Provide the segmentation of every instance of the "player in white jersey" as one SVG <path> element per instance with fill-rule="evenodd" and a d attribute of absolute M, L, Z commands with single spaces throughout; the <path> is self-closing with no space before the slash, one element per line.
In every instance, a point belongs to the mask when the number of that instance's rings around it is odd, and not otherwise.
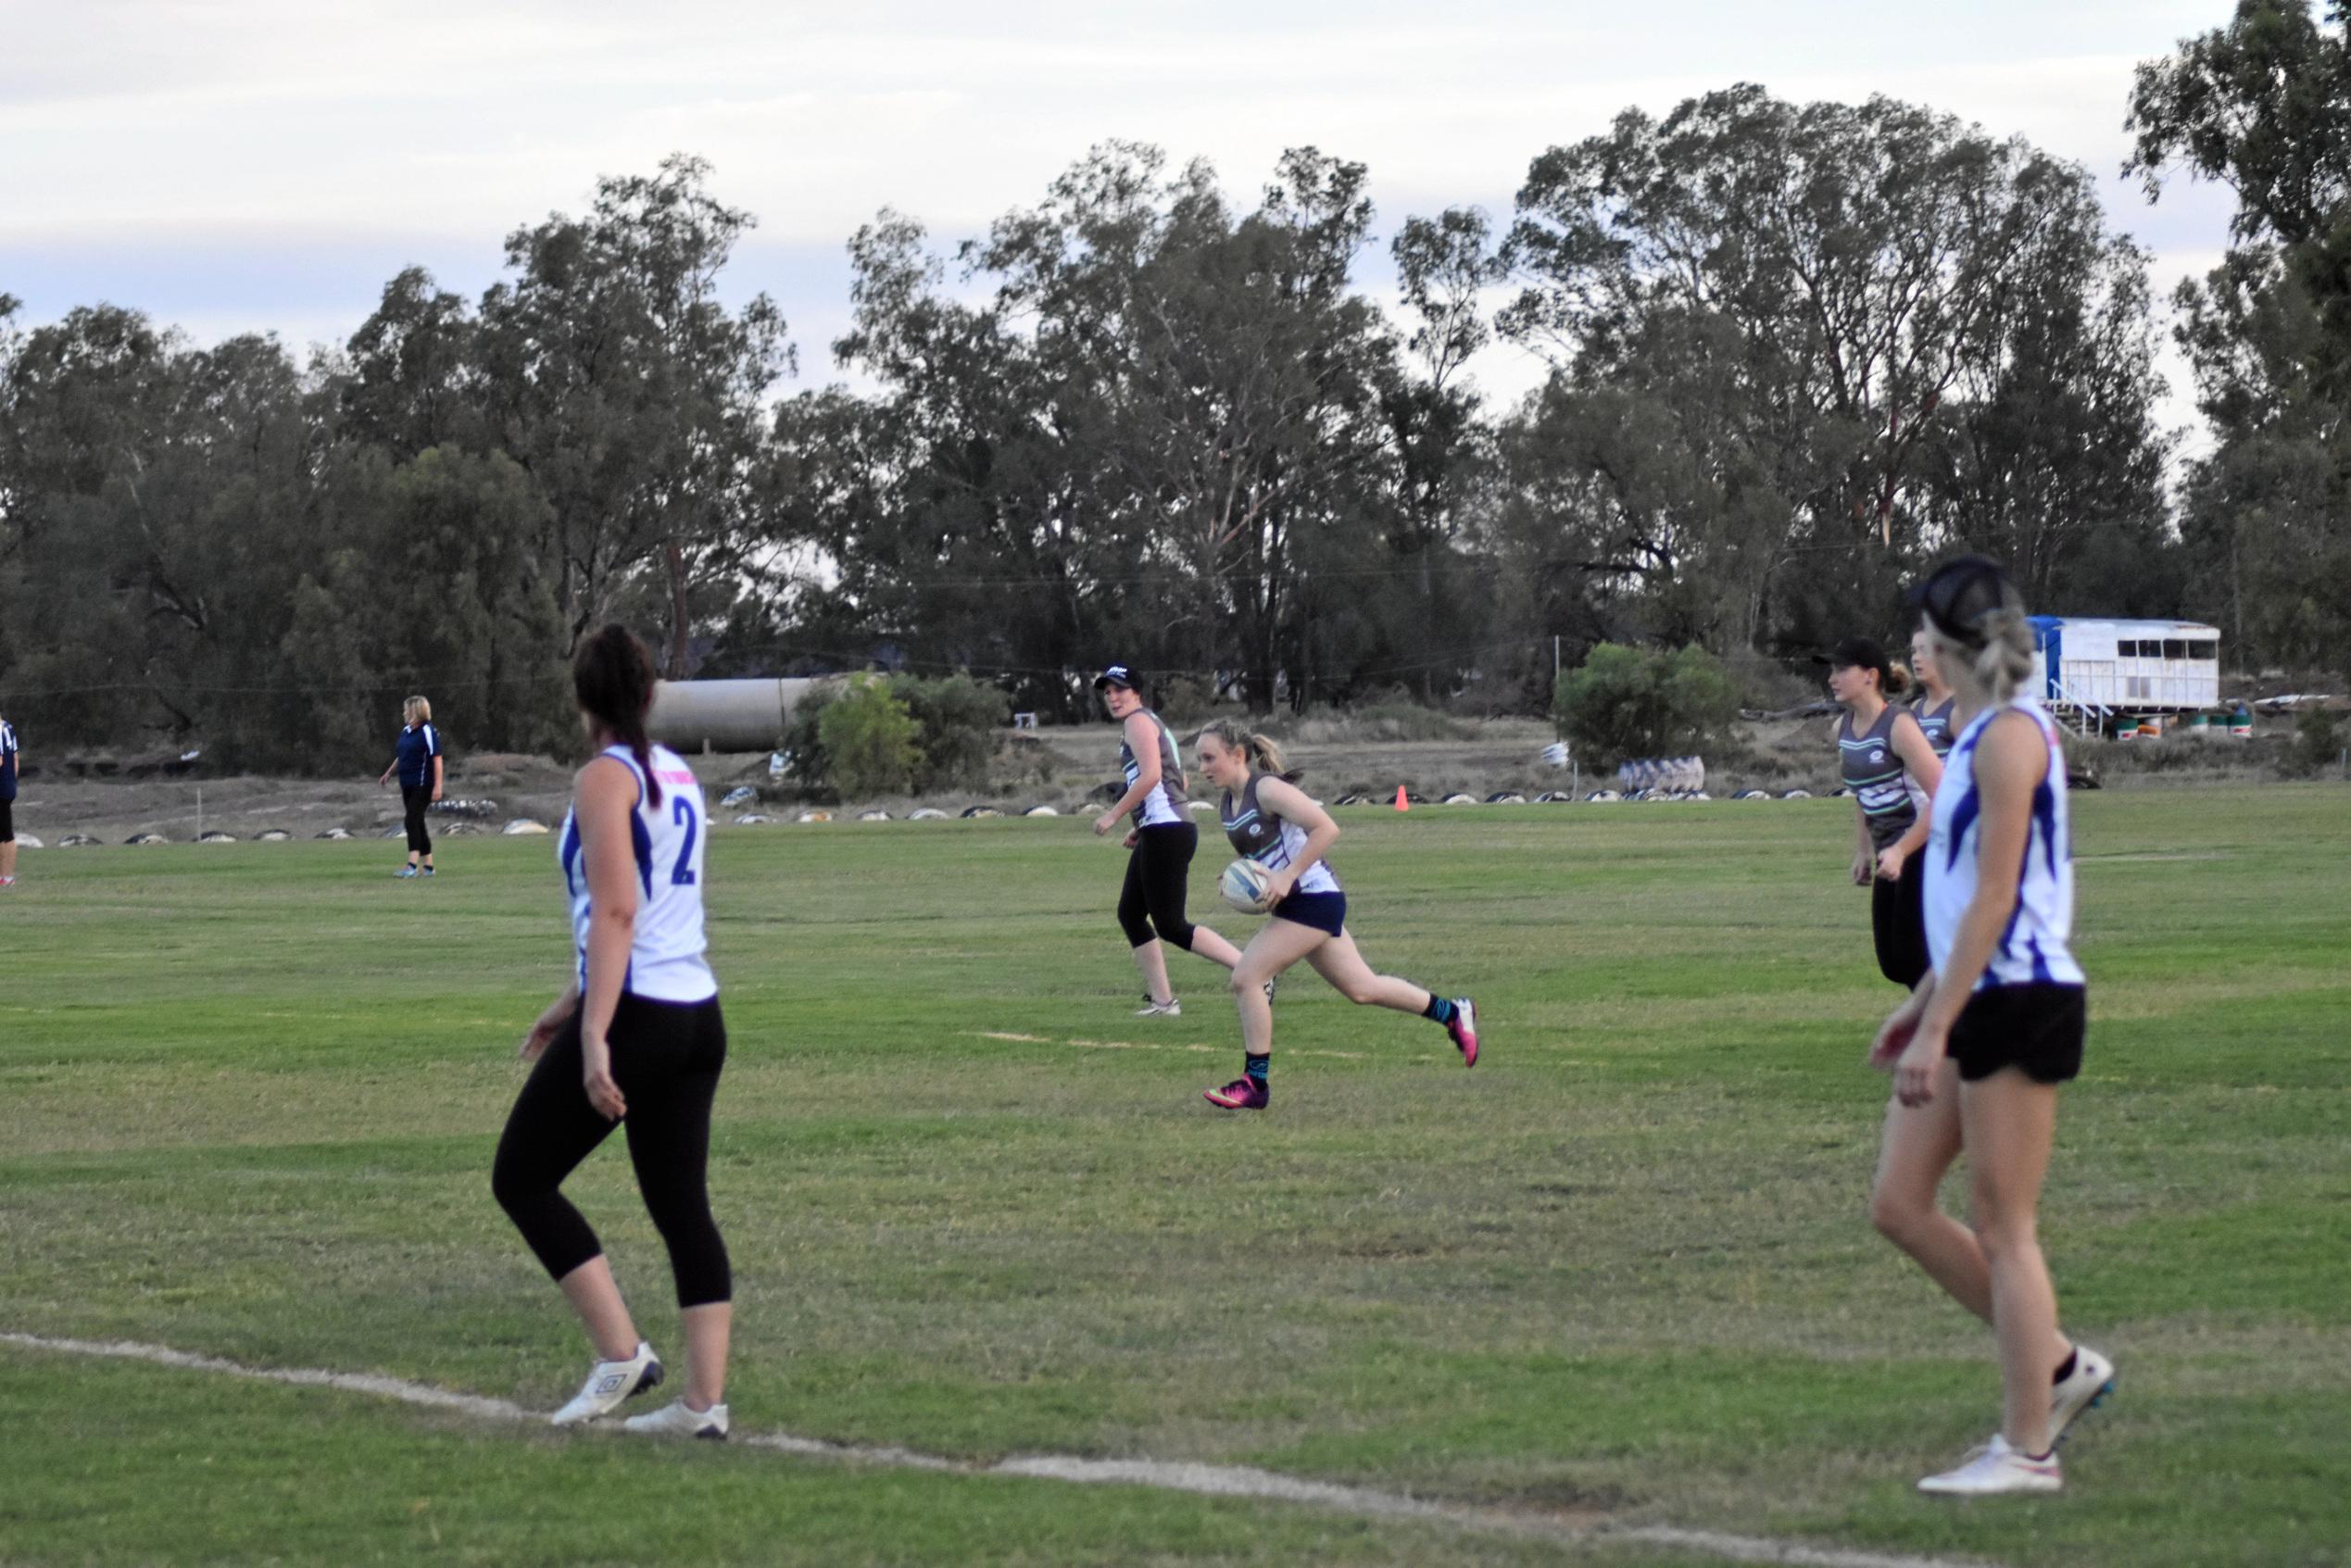
<path fill-rule="evenodd" d="M 1230 720 L 1203 729 L 1198 742 L 1201 771 L 1224 792 L 1219 819 L 1234 849 L 1272 874 L 1264 907 L 1272 917 L 1242 951 L 1231 981 L 1244 1036 L 1244 1076 L 1204 1094 L 1209 1102 L 1229 1110 L 1267 1108 L 1272 1029 L 1271 984 L 1283 972 L 1302 959 L 1352 1003 L 1380 1006 L 1426 1017 L 1445 1029 L 1468 1067 L 1477 1063 L 1479 1047 L 1472 998 L 1440 997 L 1406 980 L 1376 973 L 1363 958 L 1345 924 L 1347 898 L 1326 857 L 1340 832 L 1326 811 L 1287 777 L 1276 744 Z"/>
<path fill-rule="evenodd" d="M 1165 946 L 1170 944 L 1231 970 L 1239 951 L 1216 933 L 1187 917 L 1188 872 L 1198 846 L 1198 831 L 1185 809 L 1187 787 L 1178 749 L 1169 726 L 1144 704 L 1133 668 L 1114 661 L 1093 683 L 1110 716 L 1122 725 L 1121 762 L 1125 792 L 1093 824 L 1098 837 L 1113 832 L 1123 820 L 1133 824 L 1123 842 L 1130 854 L 1116 913 L 1145 987 L 1140 1017 L 1176 1017 L 1182 1012 L 1167 971 Z"/>
<path fill-rule="evenodd" d="M 2064 759 L 2054 723 L 2020 689 L 2032 668 L 2031 634 L 2018 594 L 1995 563 L 1974 556 L 1945 565 L 1917 593 L 1934 661 L 1954 693 L 1955 737 L 1934 802 L 1925 859 L 1925 912 L 1931 969 L 1876 1035 L 1869 1060 L 1895 1076 L 1871 1205 L 1874 1223 L 1958 1301 L 1994 1328 L 2005 1386 L 2002 1427 L 1982 1451 L 1955 1470 L 1921 1480 L 1922 1491 L 1962 1495 L 2057 1490 L 2063 1480 L 2055 1448 L 2073 1421 L 2113 1387 L 2112 1364 L 2061 1333 L 2055 1296 L 2037 1239 L 2037 1202 L 2052 1148 L 2058 1085 L 2079 1073 L 2086 1019 L 2083 973 L 2070 952 L 2072 875 Z M 1963 1149 L 1968 1156 L 1971 1224 L 1964 1227 L 1940 1210 L 1935 1197 L 1942 1177 Z"/>
<path fill-rule="evenodd" d="M 511 1111 L 494 1160 L 493 1192 L 579 1315 L 597 1357 L 582 1391 L 552 1417 L 557 1425 L 594 1420 L 664 1380 L 663 1363 L 638 1334 L 593 1230 L 559 1190 L 563 1179 L 623 1120 L 638 1187 L 669 1253 L 688 1348 L 687 1392 L 677 1403 L 625 1423 L 634 1431 L 723 1439 L 730 1422 L 723 1393 L 731 1332 L 731 1261 L 710 1209 L 706 1175 L 710 1112 L 727 1047 L 715 981 L 703 954 L 703 797 L 693 773 L 674 753 L 648 743 L 644 721 L 655 684 L 651 656 L 625 628 L 610 624 L 583 643 L 572 666 L 575 693 L 595 756 L 581 771 L 558 848 L 576 946 L 574 980 L 528 1031 L 521 1054 L 537 1063 Z"/>

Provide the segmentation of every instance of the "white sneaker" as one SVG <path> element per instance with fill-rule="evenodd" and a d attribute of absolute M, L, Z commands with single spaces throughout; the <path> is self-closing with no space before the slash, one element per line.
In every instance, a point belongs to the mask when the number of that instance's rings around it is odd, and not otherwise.
<path fill-rule="evenodd" d="M 1138 1017 L 1179 1017 L 1182 1011 L 1180 1001 L 1173 997 L 1163 1003 L 1154 1002 L 1146 995 L 1145 998 L 1146 1006 L 1134 1015 Z"/>
<path fill-rule="evenodd" d="M 2116 1379 L 2112 1363 L 2096 1351 L 2077 1344 L 2074 1348 L 2076 1365 L 2072 1374 L 2054 1386 L 2051 1398 L 2050 1433 L 2053 1445 L 2063 1439 L 2072 1423 L 2080 1416 L 2099 1404 L 2115 1388 Z"/>
<path fill-rule="evenodd" d="M 694 1411 L 681 1399 L 658 1411 L 628 1418 L 623 1424 L 624 1429 L 633 1433 L 689 1437 L 722 1441 L 727 1439 L 730 1424 L 728 1406 L 719 1403 L 703 1411 Z"/>
<path fill-rule="evenodd" d="M 610 1412 L 629 1398 L 658 1386 L 663 1379 L 663 1366 L 649 1344 L 640 1341 L 632 1359 L 597 1361 L 579 1393 L 550 1418 L 552 1424 L 560 1426 L 588 1422 Z"/>
<path fill-rule="evenodd" d="M 2062 1471 L 2054 1450 L 2044 1458 L 2034 1460 L 2012 1449 L 2002 1436 L 1995 1434 L 1986 1446 L 1955 1470 L 1921 1479 L 1917 1486 L 1922 1493 L 1960 1496 L 2054 1492 L 2062 1488 Z"/>

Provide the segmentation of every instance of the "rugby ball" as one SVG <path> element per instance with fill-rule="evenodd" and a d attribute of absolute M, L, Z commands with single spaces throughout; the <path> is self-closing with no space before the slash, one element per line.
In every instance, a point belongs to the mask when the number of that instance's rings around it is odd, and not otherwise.
<path fill-rule="evenodd" d="M 1264 867 L 1250 859 L 1237 859 L 1228 865 L 1219 878 L 1219 891 L 1227 903 L 1236 909 L 1247 913 L 1264 913 L 1267 908 L 1266 895 L 1272 878 Z"/>

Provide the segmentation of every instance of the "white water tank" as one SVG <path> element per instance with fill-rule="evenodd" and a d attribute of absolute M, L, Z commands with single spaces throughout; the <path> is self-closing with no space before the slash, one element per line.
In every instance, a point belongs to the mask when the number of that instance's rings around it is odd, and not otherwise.
<path fill-rule="evenodd" d="M 682 753 L 709 749 L 729 751 L 769 751 L 777 746 L 794 705 L 817 680 L 801 678 L 757 678 L 658 683 L 647 722 L 650 738 Z"/>

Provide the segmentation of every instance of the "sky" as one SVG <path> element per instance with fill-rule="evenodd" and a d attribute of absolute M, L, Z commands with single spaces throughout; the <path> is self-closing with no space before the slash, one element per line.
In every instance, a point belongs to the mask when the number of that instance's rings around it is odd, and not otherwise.
<path fill-rule="evenodd" d="M 1387 287 L 1386 237 L 1405 217 L 1475 204 L 1504 228 L 1529 162 L 1546 148 L 1596 133 L 1628 105 L 1663 114 L 1686 96 L 1751 80 L 1789 99 L 1901 96 L 2081 162 L 2099 179 L 2111 223 L 2152 251 L 2157 296 L 2219 259 L 2232 204 L 2226 191 L 2176 180 L 2156 207 L 2119 175 L 2131 67 L 2228 19 L 2232 0 L 1700 0 L 1302 4 L 802 4 L 796 0 L 0 0 L 0 290 L 23 299 L 25 325 L 101 300 L 136 307 L 203 342 L 270 331 L 298 350 L 347 337 L 400 268 L 415 263 L 471 296 L 498 278 L 504 235 L 553 211 L 581 211 L 598 175 L 650 172 L 673 150 L 710 159 L 717 196 L 759 217 L 724 285 L 738 299 L 765 291 L 786 313 L 806 386 L 840 379 L 828 346 L 849 323 L 847 237 L 885 206 L 918 218 L 945 250 L 1010 209 L 1036 203 L 1060 170 L 1111 138 L 1155 143 L 1177 164 L 1206 157 L 1238 201 L 1252 199 L 1283 148 L 1306 144 L 1367 165 L 1380 221 L 1360 274 L 1368 292 Z M 1504 345 L 1472 367 L 1490 396 L 1509 400 L 1539 382 L 1541 366 Z M 2183 366 L 2167 350 L 2169 424 L 2194 420 Z"/>

